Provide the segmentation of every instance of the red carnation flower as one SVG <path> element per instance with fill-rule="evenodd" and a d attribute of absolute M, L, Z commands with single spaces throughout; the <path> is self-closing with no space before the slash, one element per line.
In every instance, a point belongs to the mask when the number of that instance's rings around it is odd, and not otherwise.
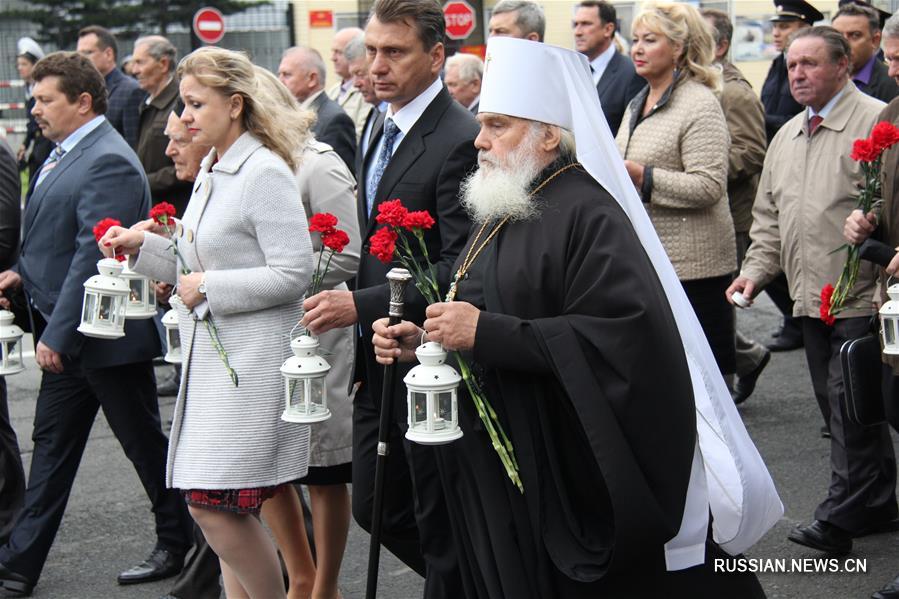
<path fill-rule="evenodd" d="M 384 227 L 375 232 L 370 239 L 370 253 L 383 263 L 388 265 L 392 262 L 396 247 L 396 242 L 398 235 L 394 230 L 388 227 Z"/>
<path fill-rule="evenodd" d="M 309 228 L 310 232 L 320 232 L 323 236 L 327 234 L 333 233 L 338 222 L 337 217 L 329 213 L 316 213 L 309 219 Z"/>
<path fill-rule="evenodd" d="M 400 198 L 388 201 L 382 202 L 378 207 L 379 214 L 376 218 L 377 223 L 389 225 L 393 227 L 403 227 L 408 211 L 402 204 Z"/>
<path fill-rule="evenodd" d="M 878 153 L 891 147 L 899 141 L 899 130 L 891 122 L 883 121 L 874 126 L 869 139 Z"/>
<path fill-rule="evenodd" d="M 349 243 L 349 238 L 347 233 L 341 230 L 334 230 L 331 232 L 326 234 L 322 234 L 322 244 L 337 253 L 341 253 L 346 245 Z"/>
<path fill-rule="evenodd" d="M 831 300 L 834 289 L 834 285 L 827 284 L 822 289 L 820 296 L 821 301 L 820 314 L 822 321 L 829 326 L 833 326 L 836 319 L 830 312 L 831 308 Z"/>
<path fill-rule="evenodd" d="M 860 162 L 873 162 L 880 156 L 880 150 L 876 148 L 870 139 L 858 139 L 853 142 L 853 149 L 850 155 L 851 159 Z"/>
<path fill-rule="evenodd" d="M 416 229 L 430 229 L 435 223 L 435 221 L 428 211 L 425 210 L 419 211 L 408 212 L 402 225 L 409 230 Z"/>
<path fill-rule="evenodd" d="M 167 202 L 160 202 L 151 208 L 149 215 L 154 221 L 157 224 L 163 226 L 168 226 L 170 223 L 170 219 L 173 219 L 176 215 L 176 210 L 174 206 Z"/>
<path fill-rule="evenodd" d="M 97 222 L 93 229 L 93 231 L 95 238 L 98 242 L 105 235 L 109 228 L 116 226 L 120 226 L 123 224 L 118 219 L 110 218 L 105 218 Z"/>

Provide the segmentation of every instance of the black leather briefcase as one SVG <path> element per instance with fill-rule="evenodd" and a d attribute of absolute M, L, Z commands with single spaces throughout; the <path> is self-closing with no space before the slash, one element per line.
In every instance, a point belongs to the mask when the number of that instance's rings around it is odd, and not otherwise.
<path fill-rule="evenodd" d="M 863 426 L 874 426 L 886 421 L 881 389 L 882 363 L 879 337 L 873 333 L 859 338 L 847 341 L 841 346 L 840 355 L 844 388 L 845 413 L 850 421 Z"/>

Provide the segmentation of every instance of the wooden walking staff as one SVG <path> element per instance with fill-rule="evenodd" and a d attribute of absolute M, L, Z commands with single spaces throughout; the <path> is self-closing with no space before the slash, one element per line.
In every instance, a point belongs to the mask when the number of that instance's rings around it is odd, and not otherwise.
<path fill-rule="evenodd" d="M 393 414 L 394 396 L 394 389 L 396 377 L 396 362 L 386 366 L 384 370 L 376 464 L 368 570 L 366 593 L 366 599 L 376 599 L 380 549 L 380 535 L 381 531 L 385 476 L 389 451 L 388 434 Z M 412 275 L 404 268 L 392 268 L 386 276 L 390 288 L 389 319 L 388 327 L 401 323 L 404 309 L 404 291 Z"/>

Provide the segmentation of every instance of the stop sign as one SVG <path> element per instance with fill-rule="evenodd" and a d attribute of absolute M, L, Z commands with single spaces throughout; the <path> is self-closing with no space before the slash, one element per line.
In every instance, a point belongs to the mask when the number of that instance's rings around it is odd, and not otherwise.
<path fill-rule="evenodd" d="M 204 7 L 196 12 L 193 19 L 193 28 L 194 32 L 200 40 L 207 44 L 214 44 L 218 42 L 223 38 L 225 31 L 224 21 L 222 13 L 217 9 L 210 7 Z"/>
<path fill-rule="evenodd" d="M 446 3 L 443 8 L 446 26 L 446 33 L 448 38 L 455 40 L 462 40 L 467 38 L 474 30 L 476 25 L 474 9 L 468 3 L 463 0 L 453 0 Z"/>

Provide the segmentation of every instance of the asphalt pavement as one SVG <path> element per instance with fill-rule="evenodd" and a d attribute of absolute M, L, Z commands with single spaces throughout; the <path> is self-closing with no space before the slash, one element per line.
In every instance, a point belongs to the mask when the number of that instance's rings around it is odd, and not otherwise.
<path fill-rule="evenodd" d="M 864 599 L 899 573 L 899 532 L 857 539 L 849 560 L 821 561 L 822 554 L 787 541 L 787 532 L 798 523 L 807 523 L 826 490 L 829 478 L 829 441 L 820 437 L 821 418 L 814 400 L 803 350 L 774 354 L 753 396 L 739 408 L 749 431 L 769 467 L 785 506 L 785 516 L 747 555 L 739 567 L 762 568 L 759 579 L 771 599 Z M 101 414 L 95 423 L 63 522 L 33 597 L 41 599 L 156 599 L 168 592 L 170 581 L 123 587 L 115 583 L 117 573 L 139 562 L 148 555 L 155 541 L 149 503 L 131 466 Z M 24 373 L 7 378 L 10 391 L 10 410 L 28 471 L 32 445 L 30 437 L 39 376 L 36 364 Z M 339 581 L 344 599 L 364 598 L 369 536 L 353 523 Z M 414 599 L 422 596 L 422 580 L 389 553 L 382 550 L 379 596 L 386 599 Z M 763 297 L 751 309 L 738 312 L 740 330 L 763 342 L 777 326 L 779 316 L 772 303 Z M 171 418 L 173 398 L 161 398 L 160 406 L 165 422 Z"/>

